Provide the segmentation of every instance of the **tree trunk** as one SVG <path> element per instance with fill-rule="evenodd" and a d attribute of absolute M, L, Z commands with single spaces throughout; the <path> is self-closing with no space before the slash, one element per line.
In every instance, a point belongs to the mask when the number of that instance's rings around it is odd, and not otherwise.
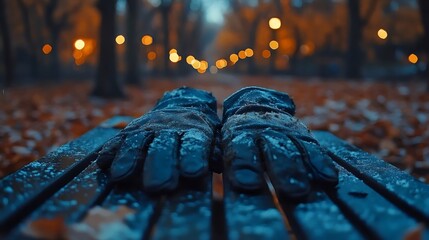
<path fill-rule="evenodd" d="M 60 80 L 61 72 L 61 68 L 59 50 L 59 41 L 60 35 L 59 30 L 55 29 L 51 29 L 51 38 L 52 50 L 50 54 L 51 56 L 50 61 L 51 59 L 51 64 L 50 62 L 51 67 L 49 75 L 52 79 L 50 79 L 58 83 Z"/>
<path fill-rule="evenodd" d="M 346 62 L 346 76 L 349 78 L 357 78 L 361 77 L 362 54 L 361 45 L 362 33 L 363 23 L 360 14 L 360 0 L 348 0 L 349 23 L 348 44 L 348 50 Z"/>
<path fill-rule="evenodd" d="M 100 42 L 99 57 L 96 80 L 92 95 L 95 96 L 105 98 L 122 98 L 125 96 L 121 86 L 118 81 L 117 74 L 115 40 L 114 42 L 116 25 L 115 17 L 116 13 L 116 0 L 99 0 L 98 7 L 101 14 L 100 35 Z"/>
<path fill-rule="evenodd" d="M 13 57 L 12 52 L 12 48 L 10 39 L 10 35 L 7 21 L 5 5 L 5 1 L 4 0 L 0 0 L 0 28 L 1 38 L 3 45 L 3 61 L 5 73 L 5 79 L 4 86 L 7 87 L 11 86 L 13 81 L 14 81 L 14 68 L 15 66 Z"/>
<path fill-rule="evenodd" d="M 127 0 L 127 33 L 128 43 L 126 47 L 126 79 L 126 83 L 135 85 L 139 85 L 139 81 L 138 58 L 138 52 L 139 40 L 136 27 L 137 23 L 138 7 L 138 0 Z"/>
<path fill-rule="evenodd" d="M 422 22 L 424 30 L 424 37 L 423 42 L 424 46 L 423 46 L 426 56 L 427 60 L 429 61 L 429 1 L 425 0 L 419 0 L 419 5 L 421 17 Z M 429 62 L 426 65 L 425 73 L 427 82 L 426 90 L 429 92 Z"/>
<path fill-rule="evenodd" d="M 163 26 L 163 37 L 164 57 L 164 62 L 163 60 L 164 68 L 164 74 L 168 76 L 169 74 L 170 76 L 169 61 L 169 52 L 170 48 L 169 35 L 169 18 L 170 6 L 161 6 L 161 10 Z"/>
<path fill-rule="evenodd" d="M 36 51 L 38 50 L 34 40 L 32 36 L 32 30 L 31 25 L 30 14 L 29 10 L 30 6 L 26 6 L 23 0 L 19 0 L 17 1 L 23 20 L 24 32 L 24 36 L 27 43 L 30 60 L 31 70 L 32 74 L 35 79 L 38 79 L 39 75 L 39 65 Z"/>

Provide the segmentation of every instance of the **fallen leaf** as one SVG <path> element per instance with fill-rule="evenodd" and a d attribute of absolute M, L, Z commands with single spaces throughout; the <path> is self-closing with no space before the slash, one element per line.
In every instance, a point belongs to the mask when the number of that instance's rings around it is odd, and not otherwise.
<path fill-rule="evenodd" d="M 32 221 L 28 222 L 20 231 L 25 235 L 33 238 L 50 240 L 63 239 L 66 227 L 63 219 L 59 218 L 47 219 L 43 218 Z"/>

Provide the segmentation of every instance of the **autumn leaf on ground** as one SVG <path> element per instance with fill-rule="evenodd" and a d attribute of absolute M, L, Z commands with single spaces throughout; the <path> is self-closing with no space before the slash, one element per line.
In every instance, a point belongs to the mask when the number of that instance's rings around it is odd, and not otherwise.
<path fill-rule="evenodd" d="M 423 238 L 425 226 L 422 224 L 421 224 L 416 227 L 408 231 L 405 235 L 403 239 L 406 240 L 420 240 L 425 238 Z"/>
<path fill-rule="evenodd" d="M 90 209 L 85 218 L 82 222 L 67 226 L 66 238 L 71 240 L 75 239 L 79 240 L 86 239 L 90 240 L 94 239 L 106 240 L 125 239 L 129 240 L 138 239 L 141 237 L 139 232 L 132 231 L 124 220 L 128 217 L 133 215 L 135 211 L 125 206 L 119 206 L 114 211 L 97 206 L 91 209 Z"/>
<path fill-rule="evenodd" d="M 66 227 L 63 218 L 54 218 L 52 219 L 39 219 L 31 221 L 24 226 L 21 230 L 22 233 L 27 236 L 38 239 L 44 239 L 51 240 L 64 239 L 64 235 Z"/>

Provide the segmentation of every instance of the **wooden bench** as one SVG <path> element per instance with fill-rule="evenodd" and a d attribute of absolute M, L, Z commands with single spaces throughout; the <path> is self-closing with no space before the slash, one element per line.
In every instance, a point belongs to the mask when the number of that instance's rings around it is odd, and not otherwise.
<path fill-rule="evenodd" d="M 94 161 L 96 152 L 104 142 L 116 134 L 120 129 L 114 127 L 120 122 L 128 122 L 132 119 L 128 117 L 114 117 L 79 138 L 64 145 L 43 158 L 31 163 L 0 181 L 0 222 L 1 238 L 10 239 L 32 239 L 21 231 L 27 222 L 43 218 L 62 218 L 69 224 L 80 221 L 84 218 L 88 210 L 98 205 L 110 209 L 123 204 L 134 210 L 134 221 L 128 226 L 141 239 L 287 239 L 402 239 L 406 236 L 420 236 L 429 239 L 429 231 L 423 226 L 429 224 L 429 186 L 391 165 L 343 141 L 328 132 L 319 131 L 313 132 L 320 143 L 328 149 L 340 171 L 340 181 L 335 190 L 327 190 L 320 186 L 312 195 L 307 202 L 297 203 L 276 197 L 268 184 L 264 194 L 257 195 L 241 194 L 231 191 L 227 181 L 223 181 L 223 190 L 218 183 L 221 175 L 214 174 L 200 189 L 183 189 L 170 196 L 150 197 L 137 190 L 120 190 L 108 184 L 107 176 L 99 170 Z"/>

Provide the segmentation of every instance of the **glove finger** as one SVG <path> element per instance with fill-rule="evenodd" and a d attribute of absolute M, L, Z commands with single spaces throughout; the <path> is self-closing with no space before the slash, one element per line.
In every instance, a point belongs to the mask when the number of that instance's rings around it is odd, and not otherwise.
<path fill-rule="evenodd" d="M 271 180 L 274 187 L 279 194 L 289 198 L 299 198 L 304 197 L 310 193 L 311 189 L 309 177 L 304 164 L 303 165 L 302 157 L 299 150 L 291 140 L 284 136 L 276 136 L 275 133 L 268 133 L 261 139 L 262 155 L 266 166 L 266 170 Z"/>
<path fill-rule="evenodd" d="M 116 135 L 116 136 L 107 141 L 102 147 L 102 148 L 98 153 L 98 155 L 96 161 L 97 165 L 102 169 L 105 170 L 111 167 L 112 162 L 115 157 L 118 150 L 122 144 L 124 139 L 123 135 Z"/>
<path fill-rule="evenodd" d="M 244 191 L 254 191 L 261 190 L 264 185 L 263 170 L 256 142 L 251 134 L 244 133 L 234 137 L 231 142 L 229 142 L 225 152 L 225 159 L 229 167 L 228 172 L 232 187 Z"/>
<path fill-rule="evenodd" d="M 110 169 L 111 173 L 111 177 L 113 181 L 122 181 L 128 179 L 135 174 L 138 169 L 141 169 L 144 158 L 144 150 L 147 146 L 151 139 L 151 134 L 148 132 L 135 131 L 127 135 L 113 161 Z"/>
<path fill-rule="evenodd" d="M 156 192 L 174 190 L 177 186 L 179 181 L 178 158 L 179 153 L 178 149 L 179 141 L 179 137 L 176 132 L 166 131 L 161 131 L 158 136 L 156 136 L 150 145 L 144 165 L 143 174 L 143 181 L 144 189 L 149 192 Z"/>
<path fill-rule="evenodd" d="M 311 169 L 315 181 L 321 181 L 325 183 L 338 184 L 338 169 L 334 166 L 333 161 L 322 147 L 315 143 L 306 141 L 302 141 L 295 139 L 296 144 L 301 149 L 304 154 L 304 160 L 307 167 Z"/>
<path fill-rule="evenodd" d="M 211 139 L 200 131 L 192 130 L 184 133 L 181 139 L 180 154 L 179 164 L 180 170 L 180 174 L 185 177 L 191 178 L 200 177 L 208 172 L 208 162 L 212 146 L 212 139 Z"/>

